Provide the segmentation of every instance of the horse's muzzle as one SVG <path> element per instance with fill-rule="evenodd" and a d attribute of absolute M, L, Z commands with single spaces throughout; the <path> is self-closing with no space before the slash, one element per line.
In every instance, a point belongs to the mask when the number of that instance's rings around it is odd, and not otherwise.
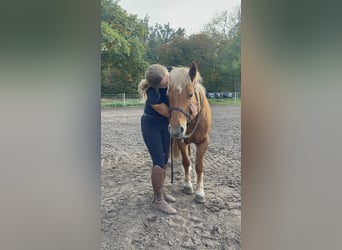
<path fill-rule="evenodd" d="M 170 125 L 169 124 L 168 128 L 170 135 L 175 138 L 183 138 L 185 134 L 186 130 L 184 127 L 180 126 L 173 127 Z"/>

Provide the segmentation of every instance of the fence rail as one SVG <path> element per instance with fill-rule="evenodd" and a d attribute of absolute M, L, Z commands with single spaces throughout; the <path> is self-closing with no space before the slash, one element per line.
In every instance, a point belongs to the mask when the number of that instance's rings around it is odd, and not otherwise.
<path fill-rule="evenodd" d="M 122 93 L 120 94 L 101 94 L 101 106 L 104 107 L 114 107 L 139 106 L 144 105 L 144 101 L 140 96 L 139 94 L 132 94 Z M 223 96 L 225 95 L 218 95 L 218 93 L 207 93 L 207 97 L 210 103 L 217 101 L 222 101 L 226 100 L 231 104 L 236 104 L 240 103 L 240 93 L 236 92 L 234 92 L 228 97 Z"/>
<path fill-rule="evenodd" d="M 101 105 L 104 106 L 110 107 L 117 106 L 137 106 L 143 104 L 144 101 L 141 98 L 139 94 L 130 94 L 123 93 L 119 94 L 101 94 Z"/>

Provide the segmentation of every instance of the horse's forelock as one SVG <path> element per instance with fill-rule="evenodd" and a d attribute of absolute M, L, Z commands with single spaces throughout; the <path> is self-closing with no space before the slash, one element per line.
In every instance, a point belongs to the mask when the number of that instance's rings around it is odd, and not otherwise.
<path fill-rule="evenodd" d="M 181 92 L 185 87 L 187 84 L 191 83 L 191 79 L 189 75 L 189 68 L 183 67 L 179 67 L 181 68 L 174 68 L 170 73 L 170 77 L 169 86 L 176 89 L 181 93 Z"/>

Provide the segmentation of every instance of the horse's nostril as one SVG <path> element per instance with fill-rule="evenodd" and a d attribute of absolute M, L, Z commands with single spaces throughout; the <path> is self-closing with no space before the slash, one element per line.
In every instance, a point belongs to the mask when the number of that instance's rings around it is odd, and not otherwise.
<path fill-rule="evenodd" d="M 180 125 L 179 132 L 181 135 L 184 131 L 184 128 L 181 126 Z"/>

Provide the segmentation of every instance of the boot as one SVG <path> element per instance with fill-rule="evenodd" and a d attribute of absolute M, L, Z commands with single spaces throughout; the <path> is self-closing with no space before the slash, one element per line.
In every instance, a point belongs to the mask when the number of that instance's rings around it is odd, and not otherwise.
<path fill-rule="evenodd" d="M 163 178 L 162 182 L 163 186 L 163 193 L 164 197 L 167 202 L 172 202 L 170 203 L 176 202 L 176 199 L 172 196 L 165 193 L 164 183 L 165 181 L 166 174 L 166 170 L 168 166 L 169 165 L 165 165 L 163 169 L 162 168 L 163 172 Z"/>
<path fill-rule="evenodd" d="M 163 191 L 163 169 L 156 165 L 152 167 L 152 170 L 151 179 L 154 192 L 154 199 L 152 203 L 152 205 L 154 208 L 159 210 L 167 214 L 175 214 L 178 212 L 166 202 L 164 198 Z"/>

